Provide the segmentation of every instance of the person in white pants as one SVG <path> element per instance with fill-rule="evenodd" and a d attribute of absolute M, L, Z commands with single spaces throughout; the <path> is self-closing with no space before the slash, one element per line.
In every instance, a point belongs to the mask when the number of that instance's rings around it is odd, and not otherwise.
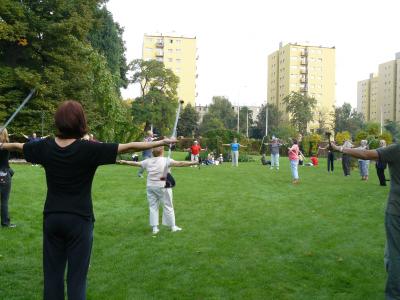
<path fill-rule="evenodd" d="M 159 207 L 161 203 L 163 207 L 162 224 L 171 228 L 172 233 L 183 229 L 175 225 L 175 216 L 173 204 L 173 197 L 172 188 L 165 188 L 165 171 L 167 162 L 167 158 L 163 157 L 164 151 L 163 147 L 153 148 L 153 157 L 140 162 L 128 161 L 122 160 L 117 162 L 121 164 L 132 165 L 132 166 L 141 167 L 146 170 L 148 174 L 147 179 L 147 197 L 149 204 L 149 219 L 153 234 L 157 234 L 159 231 Z M 180 161 L 169 159 L 168 172 L 170 172 L 170 167 L 178 167 L 191 166 L 199 163 L 196 161 L 192 162 Z"/>
<path fill-rule="evenodd" d="M 271 165 L 270 169 L 272 169 L 275 167 L 278 171 L 279 169 L 279 159 L 280 155 L 279 154 L 279 150 L 282 145 L 276 137 L 273 137 L 270 145 L 271 155 Z"/>
<path fill-rule="evenodd" d="M 244 147 L 245 148 L 247 146 L 241 145 L 241 144 L 237 142 L 237 138 L 234 138 L 234 139 L 233 143 L 229 144 L 221 144 L 224 146 L 229 146 L 231 147 L 232 165 L 238 167 L 239 149 L 240 147 Z"/>

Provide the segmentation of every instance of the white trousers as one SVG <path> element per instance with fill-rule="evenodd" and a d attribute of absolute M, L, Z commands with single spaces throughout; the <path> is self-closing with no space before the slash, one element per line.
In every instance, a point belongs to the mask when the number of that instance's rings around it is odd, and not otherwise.
<path fill-rule="evenodd" d="M 196 155 L 192 154 L 191 155 L 191 160 L 192 162 L 197 161 L 199 161 L 199 154 Z"/>
<path fill-rule="evenodd" d="M 167 188 L 155 186 L 147 186 L 147 196 L 149 204 L 150 222 L 150 226 L 159 226 L 159 206 L 161 202 L 163 206 L 162 224 L 170 227 L 175 226 L 175 217 L 173 205 L 173 199 L 172 188 Z"/>
<path fill-rule="evenodd" d="M 279 168 L 279 153 L 275 154 L 271 154 L 271 168 L 275 167 Z"/>
<path fill-rule="evenodd" d="M 238 163 L 239 151 L 231 151 L 232 157 L 232 166 L 238 166 Z"/>

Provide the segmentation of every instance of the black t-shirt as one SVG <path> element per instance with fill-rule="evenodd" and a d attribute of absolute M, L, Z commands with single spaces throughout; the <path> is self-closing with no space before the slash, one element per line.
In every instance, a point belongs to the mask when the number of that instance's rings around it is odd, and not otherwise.
<path fill-rule="evenodd" d="M 44 209 L 44 214 L 53 213 L 71 213 L 94 219 L 91 192 L 92 183 L 94 175 L 98 166 L 108 164 L 115 164 L 117 154 L 118 144 L 110 143 L 94 143 L 83 140 L 77 140 L 65 148 L 57 145 L 54 139 L 48 138 L 35 142 L 25 143 L 23 147 L 24 156 L 27 161 L 36 164 L 41 164 L 44 168 L 46 173 L 47 189 L 47 194 Z"/>
<path fill-rule="evenodd" d="M 9 151 L 5 150 L 0 150 L 0 170 L 9 168 Z"/>

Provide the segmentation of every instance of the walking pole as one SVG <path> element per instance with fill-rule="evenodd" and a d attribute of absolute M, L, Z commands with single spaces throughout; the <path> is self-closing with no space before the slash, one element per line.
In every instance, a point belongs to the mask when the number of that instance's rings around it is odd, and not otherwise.
<path fill-rule="evenodd" d="M 16 116 L 19 112 L 26 104 L 32 97 L 35 92 L 36 92 L 36 88 L 32 89 L 30 93 L 24 100 L 14 113 L 12 115 L 0 129 L 0 134 L 2 133 Z"/>
<path fill-rule="evenodd" d="M 185 101 L 181 100 L 179 102 L 177 111 L 174 125 L 171 138 L 175 138 L 177 134 L 177 126 L 179 118 L 182 105 L 184 102 Z M 164 170 L 164 174 L 163 178 L 166 180 L 168 173 L 168 167 L 170 160 L 170 159 L 172 152 L 172 144 L 170 144 L 169 147 L 168 154 L 166 162 L 166 166 Z"/>

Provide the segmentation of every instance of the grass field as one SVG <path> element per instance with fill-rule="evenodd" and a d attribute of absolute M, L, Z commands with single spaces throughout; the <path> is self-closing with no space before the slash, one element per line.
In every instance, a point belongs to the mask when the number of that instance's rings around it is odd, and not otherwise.
<path fill-rule="evenodd" d="M 148 209 L 145 194 L 145 180 L 136 177 L 137 168 L 125 166 L 106 166 L 98 169 L 93 188 L 93 195 L 96 219 L 94 246 L 88 278 L 88 299 L 306 299 L 383 299 L 385 276 L 383 264 L 384 234 L 383 221 L 388 187 L 380 187 L 372 163 L 369 182 L 362 182 L 357 171 L 353 171 L 351 177 L 343 177 L 340 162 L 335 162 L 335 175 L 327 174 L 324 160 L 319 167 L 301 167 L 299 171 L 301 182 L 298 186 L 292 186 L 287 158 L 281 158 L 281 171 L 270 170 L 258 162 L 240 164 L 238 168 L 232 168 L 229 163 L 213 167 L 175 169 L 173 173 L 177 181 L 174 196 L 177 224 L 183 228 L 183 232 L 171 233 L 164 226 L 156 237 L 152 236 L 148 222 Z M 15 173 L 10 202 L 10 215 L 18 228 L 0 230 L 0 299 L 42 299 L 42 294 L 42 210 L 45 194 L 44 172 L 42 168 L 28 165 L 14 165 Z"/>

